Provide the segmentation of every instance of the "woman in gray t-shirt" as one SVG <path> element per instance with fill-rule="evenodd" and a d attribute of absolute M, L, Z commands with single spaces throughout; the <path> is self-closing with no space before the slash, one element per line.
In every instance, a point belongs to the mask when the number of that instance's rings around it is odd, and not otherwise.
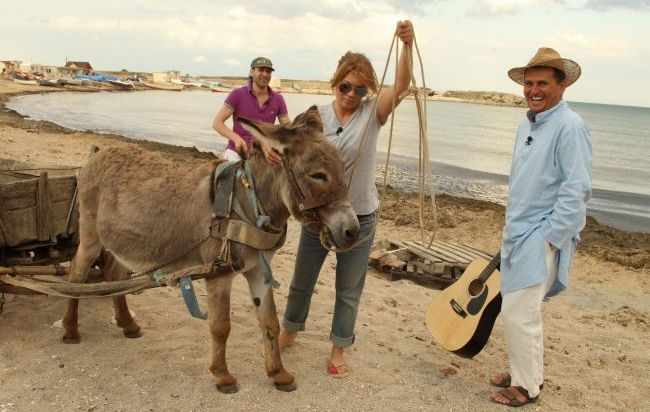
<path fill-rule="evenodd" d="M 337 69 L 330 82 L 335 98 L 332 103 L 318 108 L 323 120 L 325 135 L 340 149 L 344 162 L 348 179 L 352 176 L 349 186 L 349 198 L 358 217 L 361 229 L 360 239 L 367 237 L 363 243 L 348 251 L 336 253 L 336 297 L 330 339 L 333 344 L 327 364 L 327 372 L 335 378 L 348 376 L 349 369 L 344 360 L 344 348 L 351 346 L 355 338 L 354 329 L 359 303 L 365 280 L 368 258 L 374 235 L 375 214 L 378 204 L 378 196 L 375 186 L 376 143 L 380 129 L 393 110 L 393 98 L 399 103 L 401 94 L 408 89 L 410 80 L 409 63 L 412 59 L 413 27 L 409 21 L 399 21 L 395 32 L 404 45 L 398 63 L 396 86 L 385 88 L 377 97 L 378 85 L 376 74 L 368 58 L 360 53 L 347 52 L 339 61 Z M 280 348 L 292 345 L 298 332 L 304 330 L 312 296 L 320 270 L 328 252 L 321 244 L 318 233 L 303 227 L 301 234 L 294 271 L 279 341 Z M 363 138 L 367 123 L 367 130 Z"/>

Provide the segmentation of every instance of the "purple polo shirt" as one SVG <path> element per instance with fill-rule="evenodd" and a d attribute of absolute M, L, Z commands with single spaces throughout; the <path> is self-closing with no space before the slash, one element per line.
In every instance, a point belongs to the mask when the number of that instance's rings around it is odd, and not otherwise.
<path fill-rule="evenodd" d="M 253 93 L 251 82 L 248 82 L 245 86 L 232 90 L 223 103 L 233 110 L 233 131 L 242 137 L 248 144 L 253 140 L 253 136 L 243 128 L 238 120 L 239 116 L 246 117 L 255 120 L 274 124 L 277 117 L 288 114 L 287 106 L 282 95 L 274 91 L 268 86 L 269 98 L 260 108 L 257 98 Z M 230 140 L 225 148 L 235 150 L 234 143 Z"/>

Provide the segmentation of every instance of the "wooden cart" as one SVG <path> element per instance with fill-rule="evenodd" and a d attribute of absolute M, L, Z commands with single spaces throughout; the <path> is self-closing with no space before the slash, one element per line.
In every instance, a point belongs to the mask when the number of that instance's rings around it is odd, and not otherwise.
<path fill-rule="evenodd" d="M 75 253 L 78 243 L 77 233 L 78 213 L 75 199 L 76 183 L 76 168 L 67 169 L 0 171 L 0 267 L 56 265 L 70 260 Z M 7 285 L 0 281 L 0 291 L 7 291 Z"/>

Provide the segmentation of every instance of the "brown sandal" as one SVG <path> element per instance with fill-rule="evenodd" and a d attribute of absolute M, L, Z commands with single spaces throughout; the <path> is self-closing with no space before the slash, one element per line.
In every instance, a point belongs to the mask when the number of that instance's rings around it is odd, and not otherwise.
<path fill-rule="evenodd" d="M 506 388 L 510 387 L 511 383 L 511 377 L 509 373 L 507 372 L 501 372 L 503 373 L 498 373 L 494 375 L 492 379 L 490 379 L 490 383 L 494 386 L 502 388 Z M 544 387 L 543 383 L 539 385 L 539 387 L 541 391 Z"/>
<path fill-rule="evenodd" d="M 512 407 L 519 407 L 527 404 L 536 402 L 538 400 L 538 396 L 531 398 L 528 393 L 524 388 L 517 386 L 513 386 L 501 390 L 491 396 L 490 400 L 495 403 Z M 508 402 L 502 402 L 495 399 L 495 394 L 498 394 L 505 398 Z M 517 398 L 517 395 L 521 395 L 525 398 L 523 401 Z"/>
<path fill-rule="evenodd" d="M 511 381 L 511 377 L 509 373 L 507 372 L 501 372 L 503 373 L 498 373 L 494 375 L 492 379 L 490 379 L 490 383 L 494 386 L 502 388 L 508 388 L 510 385 Z"/>

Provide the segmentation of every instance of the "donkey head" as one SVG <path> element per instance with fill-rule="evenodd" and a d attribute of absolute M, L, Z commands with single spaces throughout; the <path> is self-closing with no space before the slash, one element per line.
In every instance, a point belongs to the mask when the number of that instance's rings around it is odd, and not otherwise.
<path fill-rule="evenodd" d="M 323 125 L 316 107 L 312 106 L 309 110 L 297 116 L 292 123 L 282 126 L 263 125 L 243 118 L 238 118 L 242 125 L 257 139 L 283 155 L 282 165 L 269 167 L 262 158 L 258 162 L 267 165 L 262 170 L 266 173 L 274 173 L 276 193 L 288 211 L 300 222 L 320 231 L 322 243 L 328 243 L 337 248 L 347 248 L 355 242 L 359 233 L 359 223 L 347 197 L 347 188 L 345 182 L 344 164 L 338 151 L 323 135 Z"/>

